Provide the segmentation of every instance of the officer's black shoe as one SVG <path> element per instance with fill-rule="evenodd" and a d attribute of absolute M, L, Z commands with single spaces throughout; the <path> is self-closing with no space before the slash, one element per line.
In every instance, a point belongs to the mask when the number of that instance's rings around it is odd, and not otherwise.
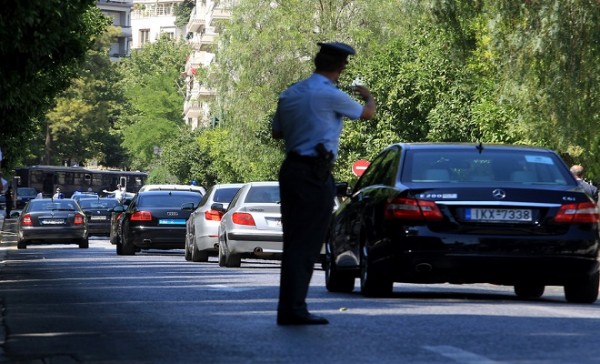
<path fill-rule="evenodd" d="M 329 321 L 323 317 L 317 316 L 309 313 L 302 315 L 278 315 L 277 320 L 277 325 L 324 325 L 329 323 Z"/>

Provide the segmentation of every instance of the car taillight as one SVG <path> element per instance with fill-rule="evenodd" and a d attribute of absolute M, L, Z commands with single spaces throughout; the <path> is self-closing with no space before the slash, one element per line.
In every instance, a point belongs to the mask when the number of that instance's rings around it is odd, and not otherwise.
<path fill-rule="evenodd" d="M 25 214 L 27 215 L 24 215 L 21 221 L 21 225 L 24 226 L 32 226 L 33 224 L 30 214 Z"/>
<path fill-rule="evenodd" d="M 237 212 L 232 214 L 232 219 L 233 223 L 240 225 L 255 226 L 255 222 L 251 214 L 247 213 L 246 213 Z"/>
<path fill-rule="evenodd" d="M 561 206 L 554 219 L 556 222 L 565 223 L 598 223 L 600 220 L 599 210 L 596 204 L 589 202 L 580 203 L 566 204 Z"/>
<path fill-rule="evenodd" d="M 84 224 L 84 216 L 80 214 L 75 214 L 74 219 L 74 225 L 80 225 Z"/>
<path fill-rule="evenodd" d="M 397 219 L 435 221 L 443 220 L 443 216 L 441 212 L 434 201 L 412 199 L 410 198 L 405 198 L 397 197 L 390 201 L 385 206 L 385 219 Z"/>
<path fill-rule="evenodd" d="M 221 219 L 223 214 L 220 212 L 216 210 L 211 209 L 207 211 L 205 211 L 204 216 L 205 214 L 205 219 L 211 221 L 221 221 Z"/>
<path fill-rule="evenodd" d="M 130 220 L 133 221 L 151 221 L 152 219 L 152 214 L 148 211 L 137 211 L 132 214 Z"/>

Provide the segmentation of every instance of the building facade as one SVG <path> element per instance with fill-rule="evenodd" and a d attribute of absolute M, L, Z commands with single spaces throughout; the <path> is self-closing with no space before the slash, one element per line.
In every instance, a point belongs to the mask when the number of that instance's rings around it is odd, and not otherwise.
<path fill-rule="evenodd" d="M 203 77 L 206 73 L 206 70 L 214 60 L 217 46 L 217 36 L 224 23 L 230 19 L 232 10 L 238 0 L 196 0 L 196 5 L 191 14 L 186 29 L 186 37 L 193 49 L 187 60 L 185 68 L 185 75 L 187 84 L 186 97 L 184 104 L 184 121 L 193 129 L 200 127 L 209 127 L 214 124 L 217 117 L 211 114 L 210 103 L 215 98 L 215 92 L 208 87 Z"/>
<path fill-rule="evenodd" d="M 131 13 L 134 1 L 132 0 L 98 0 L 97 5 L 103 14 L 113 19 L 113 25 L 121 28 L 121 33 L 117 39 L 111 45 L 109 53 L 111 60 L 117 60 L 130 54 L 132 39 Z"/>
<path fill-rule="evenodd" d="M 176 19 L 175 12 L 175 7 L 184 0 L 133 0 L 132 19 L 132 49 L 138 49 L 143 48 L 145 44 L 155 42 L 163 33 L 174 39 L 183 38 L 185 29 L 178 28 L 175 24 Z"/>

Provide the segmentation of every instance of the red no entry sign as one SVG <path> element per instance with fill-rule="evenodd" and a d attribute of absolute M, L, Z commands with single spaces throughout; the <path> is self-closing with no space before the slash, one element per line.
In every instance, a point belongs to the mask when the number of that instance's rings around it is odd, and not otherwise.
<path fill-rule="evenodd" d="M 352 170 L 353 174 L 357 176 L 361 176 L 369 165 L 370 163 L 369 161 L 361 159 L 354 162 L 352 166 Z"/>

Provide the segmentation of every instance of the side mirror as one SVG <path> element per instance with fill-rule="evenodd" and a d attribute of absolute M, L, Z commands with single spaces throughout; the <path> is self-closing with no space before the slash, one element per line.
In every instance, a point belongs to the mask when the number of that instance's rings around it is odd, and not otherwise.
<path fill-rule="evenodd" d="M 348 182 L 336 182 L 335 186 L 336 190 L 336 196 L 342 198 L 347 197 L 351 195 L 351 190 L 349 186 Z"/>
<path fill-rule="evenodd" d="M 13 211 L 15 212 L 11 212 L 10 217 L 11 218 L 19 218 L 21 214 L 21 212 L 19 211 Z"/>
<path fill-rule="evenodd" d="M 125 210 L 123 206 L 119 205 L 115 206 L 111 211 L 116 213 L 120 213 L 124 211 Z"/>
<path fill-rule="evenodd" d="M 215 210 L 219 212 L 224 213 L 227 211 L 222 203 L 214 203 L 211 205 L 211 209 Z"/>

